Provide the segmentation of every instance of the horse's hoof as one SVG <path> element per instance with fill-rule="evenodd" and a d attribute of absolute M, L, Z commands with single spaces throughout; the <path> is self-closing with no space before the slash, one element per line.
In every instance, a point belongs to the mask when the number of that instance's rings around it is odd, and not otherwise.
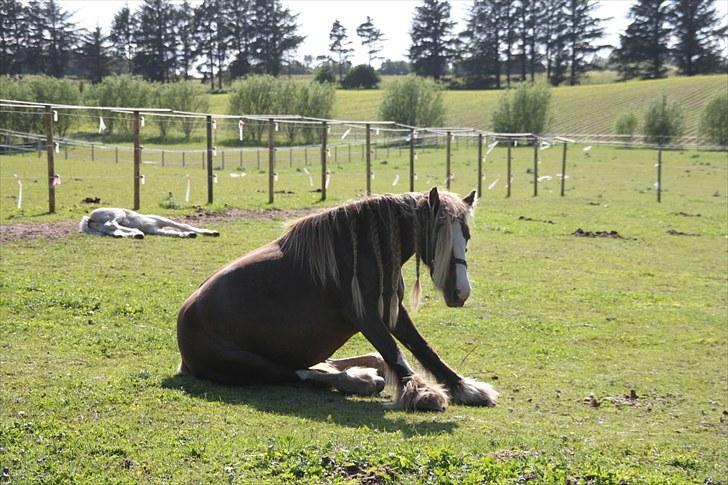
<path fill-rule="evenodd" d="M 197 236 L 197 234 L 195 233 L 189 233 L 187 236 L 187 237 L 192 238 L 196 238 Z"/>
<path fill-rule="evenodd" d="M 408 411 L 432 411 L 443 412 L 447 407 L 449 398 L 442 385 L 430 383 L 418 375 L 412 375 L 405 384 L 398 397 L 391 407 L 392 409 L 396 409 Z"/>
<path fill-rule="evenodd" d="M 134 234 L 133 238 L 136 239 L 144 239 L 144 235 L 142 234 Z"/>
<path fill-rule="evenodd" d="M 209 234 L 210 236 L 215 237 L 219 237 L 220 235 L 221 234 L 217 231 L 211 231 Z"/>
<path fill-rule="evenodd" d="M 469 378 L 463 378 L 457 387 L 451 389 L 452 398 L 452 402 L 459 404 L 475 406 L 481 406 L 492 407 L 496 405 L 499 394 L 490 384 L 485 383 Z"/>

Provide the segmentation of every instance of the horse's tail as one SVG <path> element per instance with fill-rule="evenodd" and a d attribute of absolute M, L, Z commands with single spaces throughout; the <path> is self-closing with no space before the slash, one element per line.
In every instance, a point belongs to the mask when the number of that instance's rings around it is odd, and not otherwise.
<path fill-rule="evenodd" d="M 79 224 L 79 232 L 83 233 L 92 234 L 93 234 L 93 232 L 90 228 L 89 226 L 89 222 L 90 218 L 88 216 L 84 216 L 81 220 Z"/>

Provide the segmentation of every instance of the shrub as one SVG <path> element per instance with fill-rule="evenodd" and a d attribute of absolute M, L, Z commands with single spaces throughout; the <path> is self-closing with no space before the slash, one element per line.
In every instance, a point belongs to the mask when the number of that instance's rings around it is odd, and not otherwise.
<path fill-rule="evenodd" d="M 723 146 L 728 145 L 728 92 L 724 92 L 711 99 L 705 107 L 701 116 L 700 129 L 711 142 Z"/>
<path fill-rule="evenodd" d="M 358 65 L 351 69 L 344 78 L 342 82 L 342 87 L 346 89 L 363 88 L 367 89 L 376 88 L 380 81 L 380 77 L 372 67 L 367 65 Z"/>
<path fill-rule="evenodd" d="M 230 97 L 228 113 L 236 115 L 261 114 L 294 114 L 306 116 L 325 118 L 329 117 L 333 106 L 335 91 L 331 84 L 320 84 L 313 82 L 306 84 L 295 82 L 291 80 L 263 75 L 261 76 L 252 76 L 235 84 Z M 298 133 L 303 133 L 305 138 L 310 142 L 312 136 L 305 133 L 313 133 L 311 128 L 303 129 L 295 125 L 286 125 L 285 129 L 289 142 L 293 142 Z M 246 133 L 257 142 L 261 141 L 262 135 L 266 128 L 265 123 L 254 123 L 250 129 L 246 129 Z"/>
<path fill-rule="evenodd" d="M 445 109 L 440 86 L 430 79 L 410 75 L 394 82 L 386 89 L 379 108 L 379 114 L 381 119 L 413 126 L 443 126 L 445 116 Z"/>
<path fill-rule="evenodd" d="M 86 92 L 85 100 L 87 104 L 114 107 L 150 107 L 154 101 L 155 89 L 154 84 L 146 81 L 139 77 L 127 75 L 114 75 L 105 77 L 101 82 L 89 88 Z M 131 132 L 131 123 L 132 115 L 123 113 L 115 113 L 104 122 L 110 135 L 115 130 L 127 134 Z M 98 111 L 93 111 L 92 116 L 98 116 Z"/>
<path fill-rule="evenodd" d="M 315 68 L 313 73 L 314 75 L 314 81 L 315 81 L 321 84 L 328 83 L 332 83 L 332 84 L 336 82 L 336 73 L 334 68 L 332 64 L 325 63 Z"/>
<path fill-rule="evenodd" d="M 0 84 L 0 98 L 43 103 L 50 103 L 76 105 L 80 104 L 81 96 L 78 84 L 66 79 L 60 79 L 42 75 L 32 75 L 21 78 L 4 78 Z M 44 126 L 43 116 L 39 114 L 22 114 L 19 109 L 17 113 L 2 113 L 0 124 L 14 130 L 28 132 L 44 132 Z M 71 127 L 78 124 L 76 116 L 67 116 L 68 113 L 59 113 L 58 121 L 54 125 L 57 133 L 64 137 Z"/>
<path fill-rule="evenodd" d="M 678 139 L 682 135 L 684 124 L 684 117 L 683 112 L 679 104 L 675 102 L 669 103 L 667 95 L 663 95 L 662 98 L 654 100 L 650 105 L 645 113 L 644 126 L 644 132 L 647 142 L 663 144 L 667 144 Z"/>
<path fill-rule="evenodd" d="M 551 94 L 548 86 L 540 83 L 522 83 L 516 88 L 505 91 L 500 98 L 498 106 L 492 116 L 493 129 L 497 132 L 524 133 L 543 133 L 548 127 L 551 120 L 550 103 Z"/>
<path fill-rule="evenodd" d="M 173 83 L 157 86 L 157 99 L 156 106 L 163 108 L 167 108 L 179 111 L 198 112 L 207 112 L 209 109 L 210 101 L 206 89 L 200 84 L 194 81 L 179 81 Z M 185 142 L 189 141 L 193 130 L 203 124 L 204 120 L 197 118 L 167 118 L 159 116 L 155 119 L 160 129 L 160 136 L 165 137 L 171 125 L 176 126 L 183 132 Z"/>
<path fill-rule="evenodd" d="M 638 121 L 637 117 L 634 113 L 630 112 L 621 114 L 616 120 L 615 125 L 615 132 L 619 135 L 625 136 L 627 140 L 631 140 L 634 136 L 637 129 Z"/>

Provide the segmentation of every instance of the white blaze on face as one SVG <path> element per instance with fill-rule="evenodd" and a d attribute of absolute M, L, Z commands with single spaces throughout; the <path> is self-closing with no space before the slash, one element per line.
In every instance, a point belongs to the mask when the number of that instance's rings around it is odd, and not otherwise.
<path fill-rule="evenodd" d="M 458 259 L 465 260 L 466 242 L 461 225 L 460 221 L 454 221 L 452 224 L 453 250 L 453 256 Z M 467 270 L 465 265 L 456 263 L 455 267 L 456 275 L 456 284 L 457 296 L 463 301 L 467 299 L 471 289 L 467 274 Z"/>

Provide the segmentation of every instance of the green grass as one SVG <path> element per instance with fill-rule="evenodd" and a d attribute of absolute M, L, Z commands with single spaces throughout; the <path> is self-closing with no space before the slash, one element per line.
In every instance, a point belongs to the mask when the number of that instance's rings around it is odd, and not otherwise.
<path fill-rule="evenodd" d="M 492 382 L 502 394 L 497 408 L 489 409 L 452 406 L 443 414 L 410 414 L 385 410 L 379 398 L 353 398 L 301 386 L 226 387 L 174 376 L 178 360 L 174 323 L 179 306 L 204 278 L 227 262 L 280 235 L 282 221 L 240 220 L 209 225 L 222 231 L 221 238 L 121 240 L 75 235 L 60 241 L 30 240 L 0 245 L 0 466 L 15 483 L 223 483 L 358 483 L 377 480 L 398 483 L 563 483 L 568 479 L 582 483 L 716 483 L 728 476 L 728 378 L 726 374 L 728 283 L 726 258 L 728 165 L 724 153 L 665 151 L 664 203 L 654 202 L 654 151 L 595 147 L 588 159 L 577 149 L 570 150 L 566 198 L 559 197 L 556 180 L 544 181 L 535 199 L 525 170 L 532 162 L 529 148 L 515 149 L 513 197 L 504 199 L 504 152 L 496 148 L 486 163 L 485 196 L 478 209 L 468 258 L 473 294 L 463 309 L 448 309 L 431 289 L 414 320 L 433 347 L 462 374 Z M 76 219 L 90 209 L 77 201 L 92 192 L 115 206 L 131 203 L 129 162 L 60 160 L 59 215 L 45 216 L 44 161 L 33 156 L 0 159 L 1 223 Z M 180 215 L 191 210 L 162 211 L 156 203 L 169 189 L 182 198 L 186 171 L 194 176 L 192 204 L 203 202 L 202 170 L 144 165 L 143 210 Z M 247 177 L 234 179 L 221 170 L 216 206 L 266 207 L 266 177 L 249 167 Z M 304 173 L 281 166 L 279 187 L 296 193 L 277 197 L 275 208 L 319 206 Z M 361 162 L 334 164 L 329 205 L 352 197 L 363 190 Z M 374 191 L 381 192 L 403 189 L 405 160 L 390 152 L 386 166 L 376 157 Z M 432 150 L 418 154 L 418 190 L 442 181 L 442 151 Z M 454 189 L 462 193 L 474 185 L 473 147 L 460 147 L 454 158 Z M 586 230 L 618 230 L 624 240 L 576 238 L 570 235 L 578 226 Z M 542 152 L 541 173 L 553 175 L 560 169 L 557 149 Z M 356 337 L 336 354 L 346 356 L 372 351 L 366 340 Z M 15 172 L 26 179 L 25 209 L 14 209 Z M 633 388 L 640 398 L 635 406 L 606 399 L 626 395 Z M 582 402 L 591 393 L 602 403 L 597 409 Z M 403 177 L 397 188 L 390 185 L 396 172 Z M 414 271 L 410 263 L 403 271 L 409 282 Z M 697 236 L 671 236 L 669 228 Z M 490 191 L 486 187 L 499 176 L 502 182 Z"/>
<path fill-rule="evenodd" d="M 615 120 L 622 112 L 631 111 L 638 115 L 641 124 L 643 112 L 651 101 L 664 93 L 682 105 L 685 116 L 685 136 L 698 136 L 700 115 L 705 104 L 728 85 L 728 75 L 711 75 L 690 77 L 673 77 L 661 80 L 637 81 L 607 84 L 594 80 L 594 84 L 586 84 L 574 87 L 565 86 L 552 89 L 553 122 L 549 131 L 555 133 L 598 134 L 613 134 Z M 495 109 L 502 92 L 492 90 L 482 91 L 453 90 L 443 92 L 446 109 L 445 125 L 471 127 L 482 129 L 491 129 L 491 114 Z M 337 119 L 376 120 L 383 90 L 339 90 L 336 94 L 336 100 L 332 117 Z M 211 107 L 214 112 L 227 113 L 227 95 L 217 95 L 212 97 Z M 593 75 L 598 78 L 608 76 L 608 74 Z"/>

